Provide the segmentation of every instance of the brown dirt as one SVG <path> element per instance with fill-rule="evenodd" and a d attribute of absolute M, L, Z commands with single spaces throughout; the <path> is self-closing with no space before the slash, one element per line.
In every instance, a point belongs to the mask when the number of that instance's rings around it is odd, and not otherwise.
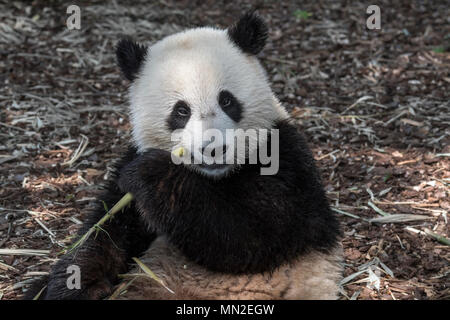
<path fill-rule="evenodd" d="M 298 120 L 312 147 L 333 207 L 341 211 L 340 217 L 345 231 L 344 245 L 346 259 L 345 277 L 362 272 L 342 285 L 342 299 L 450 299 L 450 247 L 422 233 L 427 228 L 442 236 L 449 237 L 447 215 L 450 208 L 449 190 L 450 174 L 450 115 L 449 94 L 450 72 L 450 45 L 449 8 L 445 1 L 378 1 L 382 19 L 381 31 L 368 30 L 365 25 L 367 4 L 350 1 L 285 1 L 281 4 L 273 1 L 230 2 L 226 1 L 166 1 L 128 1 L 126 5 L 95 1 L 81 7 L 81 31 L 68 31 L 65 26 L 67 3 L 59 1 L 0 2 L 0 103 L 0 249 L 28 249 L 51 250 L 43 256 L 0 255 L 0 299 L 15 299 L 22 294 L 31 279 L 47 271 L 63 246 L 67 245 L 105 178 L 112 160 L 119 156 L 129 138 L 126 105 L 126 83 L 120 76 L 114 60 L 114 45 L 122 35 L 129 34 L 140 40 L 153 41 L 185 28 L 203 25 L 227 26 L 250 7 L 256 7 L 270 25 L 270 42 L 261 56 L 278 97 Z M 367 220 L 380 217 L 380 209 L 386 213 L 422 215 L 427 219 L 396 223 L 372 223 Z M 79 146 L 86 146 L 72 166 L 63 163 L 73 158 Z M 296 9 L 312 13 L 306 20 L 295 16 Z M 370 280 L 379 281 L 379 288 L 369 285 Z"/>

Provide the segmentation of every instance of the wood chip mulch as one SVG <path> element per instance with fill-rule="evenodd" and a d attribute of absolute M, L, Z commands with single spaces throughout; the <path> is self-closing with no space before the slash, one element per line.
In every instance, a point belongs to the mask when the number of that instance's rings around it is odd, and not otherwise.
<path fill-rule="evenodd" d="M 81 6 L 81 30 L 68 30 L 65 26 L 67 1 L 36 1 L 0 1 L 0 200 L 0 299 L 18 299 L 33 279 L 48 272 L 57 255 L 71 240 L 108 172 L 111 161 L 119 156 L 129 138 L 126 95 L 127 84 L 120 75 L 115 63 L 114 46 L 121 37 L 129 35 L 140 41 L 153 41 L 186 28 L 205 25 L 228 26 L 249 8 L 256 8 L 270 25 L 270 41 L 261 56 L 276 94 L 296 119 L 309 141 L 323 176 L 323 181 L 333 208 L 338 214 L 344 229 L 345 269 L 341 299 L 450 299 L 450 246 L 434 238 L 430 233 L 449 239 L 448 213 L 450 208 L 450 37 L 449 8 L 445 1 L 376 1 L 381 9 L 381 30 L 368 30 L 365 25 L 367 4 L 353 1 L 249 1 L 243 2 L 217 1 L 90 1 Z"/>

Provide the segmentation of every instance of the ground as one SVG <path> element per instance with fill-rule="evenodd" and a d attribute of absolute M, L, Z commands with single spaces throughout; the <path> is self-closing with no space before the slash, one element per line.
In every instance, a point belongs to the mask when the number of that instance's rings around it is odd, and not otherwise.
<path fill-rule="evenodd" d="M 381 10 L 381 30 L 369 30 L 366 26 L 368 2 L 344 1 L 186 1 L 92 1 L 81 6 L 81 30 L 68 30 L 65 25 L 67 1 L 37 1 L 0 1 L 0 8 L 0 179 L 0 299 L 16 299 L 24 292 L 32 279 L 46 273 L 61 251 L 71 240 L 108 173 L 112 160 L 120 156 L 129 138 L 126 95 L 127 83 L 120 75 L 115 63 L 114 46 L 122 36 L 131 35 L 138 40 L 151 42 L 185 28 L 205 25 L 228 26 L 249 8 L 256 8 L 270 26 L 270 41 L 261 56 L 276 94 L 296 119 L 309 142 L 321 171 L 330 202 L 338 214 L 344 230 L 345 270 L 341 299 L 450 299 L 450 246 L 432 234 L 449 238 L 448 213 L 450 206 L 450 107 L 449 103 L 450 63 L 450 38 L 449 9 L 447 1 L 376 1 Z"/>

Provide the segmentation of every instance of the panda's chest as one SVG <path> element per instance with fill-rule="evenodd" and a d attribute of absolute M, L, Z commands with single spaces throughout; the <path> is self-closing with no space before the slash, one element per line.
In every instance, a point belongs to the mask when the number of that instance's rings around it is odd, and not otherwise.
<path fill-rule="evenodd" d="M 340 267 L 335 259 L 336 255 L 329 255 L 325 256 L 317 253 L 305 255 L 295 262 L 281 266 L 272 273 L 246 274 L 235 275 L 212 272 L 198 265 L 187 260 L 178 250 L 168 243 L 165 237 L 158 237 L 140 259 L 159 279 L 163 281 L 165 286 L 146 276 L 127 277 L 130 282 L 127 286 L 127 290 L 118 297 L 122 299 L 297 299 L 320 298 L 334 298 L 336 283 L 340 273 Z M 128 275 L 134 275 L 143 272 L 137 267 L 130 271 Z"/>

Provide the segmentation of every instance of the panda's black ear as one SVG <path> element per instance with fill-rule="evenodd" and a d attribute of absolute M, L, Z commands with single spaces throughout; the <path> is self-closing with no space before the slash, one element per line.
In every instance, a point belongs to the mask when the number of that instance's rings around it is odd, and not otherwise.
<path fill-rule="evenodd" d="M 121 39 L 116 48 L 116 53 L 118 64 L 122 72 L 127 79 L 131 81 L 135 79 L 138 72 L 141 67 L 147 53 L 148 47 L 134 42 L 131 38 Z"/>
<path fill-rule="evenodd" d="M 236 24 L 228 28 L 228 35 L 232 42 L 236 44 L 243 52 L 254 55 L 258 54 L 264 47 L 268 36 L 268 30 L 267 26 L 261 17 L 257 15 L 254 11 L 250 11 L 241 17 L 241 18 Z"/>

